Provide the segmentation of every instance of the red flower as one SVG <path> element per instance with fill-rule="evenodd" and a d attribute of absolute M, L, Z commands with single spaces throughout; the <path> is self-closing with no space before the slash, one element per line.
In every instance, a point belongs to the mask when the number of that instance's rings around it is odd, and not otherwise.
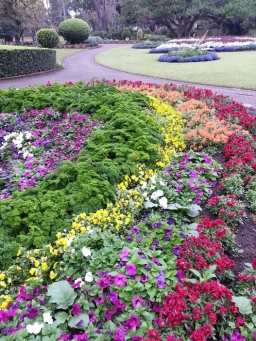
<path fill-rule="evenodd" d="M 219 212 L 219 215 L 223 215 L 226 211 L 223 207 Z"/>
<path fill-rule="evenodd" d="M 221 315 L 226 315 L 228 310 L 226 307 L 222 306 L 220 306 L 219 311 Z"/>
<path fill-rule="evenodd" d="M 252 262 L 252 266 L 255 271 L 256 269 L 256 260 L 255 258 Z"/>
<path fill-rule="evenodd" d="M 201 311 L 197 308 L 195 307 L 193 308 L 193 312 L 192 319 L 195 320 L 200 320 L 202 317 Z"/>
<path fill-rule="evenodd" d="M 245 323 L 245 322 L 244 318 L 240 317 L 237 317 L 236 320 L 236 327 L 239 328 L 239 327 L 244 325 Z"/>
<path fill-rule="evenodd" d="M 160 340 L 160 336 L 157 330 L 155 329 L 151 330 L 150 329 L 147 333 L 147 336 L 150 338 L 154 339 L 155 341 L 159 341 L 157 340 L 161 341 Z"/>

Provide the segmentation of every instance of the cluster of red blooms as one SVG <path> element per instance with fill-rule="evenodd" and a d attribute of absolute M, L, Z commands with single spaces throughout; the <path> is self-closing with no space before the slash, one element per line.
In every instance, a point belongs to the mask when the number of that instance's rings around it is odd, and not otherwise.
<path fill-rule="evenodd" d="M 246 108 L 241 104 L 234 101 L 229 98 L 222 95 L 213 94 L 212 90 L 193 88 L 195 87 L 189 87 L 185 93 L 186 98 L 192 99 L 191 98 L 199 100 L 205 101 L 207 105 L 210 109 L 213 108 L 216 110 L 216 115 L 219 119 L 227 122 L 232 123 L 236 122 L 247 130 L 251 131 L 255 131 L 256 127 L 256 118 L 249 115 Z"/>

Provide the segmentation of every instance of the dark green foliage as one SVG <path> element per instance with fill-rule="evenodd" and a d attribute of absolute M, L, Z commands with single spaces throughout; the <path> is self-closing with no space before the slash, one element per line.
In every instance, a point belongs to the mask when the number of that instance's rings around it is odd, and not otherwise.
<path fill-rule="evenodd" d="M 42 29 L 38 31 L 36 35 L 37 42 L 43 47 L 48 48 L 53 48 L 57 46 L 59 42 L 59 37 L 57 32 L 53 29 Z"/>
<path fill-rule="evenodd" d="M 102 34 L 101 31 L 95 31 L 90 34 L 92 36 L 98 36 L 102 38 Z"/>
<path fill-rule="evenodd" d="M 4 49 L 0 50 L 0 78 L 6 77 L 10 77 L 27 74 L 54 69 L 56 61 L 56 51 L 52 50 L 40 49 L 35 49 L 29 48 L 27 49 L 20 49 L 6 50 Z"/>
<path fill-rule="evenodd" d="M 90 26 L 84 21 L 80 19 L 68 19 L 60 23 L 58 28 L 58 32 L 65 40 L 71 44 L 75 44 L 80 43 L 87 39 L 89 37 L 90 31 Z"/>
<path fill-rule="evenodd" d="M 0 90 L 0 110 L 4 112 L 19 112 L 26 108 L 43 108 L 49 106 L 62 111 L 75 109 L 81 112 L 93 114 L 94 119 L 102 121 L 105 129 L 94 131 L 87 147 L 76 158 L 74 164 L 70 161 L 65 162 L 56 170 L 47 176 L 35 187 L 31 187 L 20 193 L 16 193 L 9 199 L 0 201 L 0 225 L 8 235 L 24 246 L 34 246 L 38 247 L 53 240 L 57 232 L 70 229 L 72 218 L 74 214 L 93 212 L 103 207 L 114 199 L 116 185 L 121 182 L 125 174 L 131 175 L 137 173 L 136 163 L 141 162 L 150 167 L 154 167 L 156 161 L 161 159 L 157 145 L 163 142 L 158 134 L 159 126 L 149 117 L 144 114 L 144 108 L 149 107 L 149 98 L 139 93 L 127 92 L 121 92 L 112 86 L 103 83 L 91 86 L 86 86 L 81 82 L 74 86 L 55 84 L 49 87 L 25 88 L 18 90 Z"/>
<path fill-rule="evenodd" d="M 12 266 L 13 259 L 16 255 L 18 251 L 19 247 L 19 244 L 14 240 L 10 240 L 10 238 L 8 236 L 4 235 L 4 233 L 3 229 L 0 229 L 0 248 L 1 252 L 0 263 L 0 269 L 8 268 L 11 264 Z"/>
<path fill-rule="evenodd" d="M 12 41 L 14 36 L 16 35 L 18 30 L 17 25 L 11 20 L 7 19 L 3 19 L 1 20 L 0 21 L 0 39 L 4 39 L 5 43 L 8 41 Z"/>
<path fill-rule="evenodd" d="M 128 38 L 130 39 L 132 35 L 130 29 L 128 28 L 124 28 L 122 32 L 122 38 L 124 41 L 127 37 Z"/>

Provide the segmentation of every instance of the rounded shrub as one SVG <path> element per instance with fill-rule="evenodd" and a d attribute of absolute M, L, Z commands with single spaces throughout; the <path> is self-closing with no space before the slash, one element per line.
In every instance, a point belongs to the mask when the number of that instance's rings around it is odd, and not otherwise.
<path fill-rule="evenodd" d="M 37 41 L 42 47 L 47 48 L 53 48 L 57 46 L 59 42 L 59 36 L 57 32 L 53 29 L 45 28 L 47 29 L 41 29 L 38 31 L 37 32 L 36 37 Z"/>
<path fill-rule="evenodd" d="M 81 43 L 82 42 L 88 38 L 90 33 L 90 26 L 84 21 L 83 20 L 74 18 L 75 19 L 68 19 L 60 23 L 58 30 L 59 35 L 61 35 L 65 40 L 71 44 Z"/>
<path fill-rule="evenodd" d="M 127 37 L 128 38 L 130 39 L 132 35 L 130 29 L 128 28 L 124 28 L 122 32 L 122 38 L 124 41 Z"/>
<path fill-rule="evenodd" d="M 137 31 L 137 41 L 141 41 L 143 38 L 143 32 L 141 28 L 140 27 Z"/>

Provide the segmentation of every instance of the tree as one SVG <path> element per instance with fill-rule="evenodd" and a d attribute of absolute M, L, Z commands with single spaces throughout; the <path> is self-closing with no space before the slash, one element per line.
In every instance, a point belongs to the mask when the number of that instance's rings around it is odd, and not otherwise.
<path fill-rule="evenodd" d="M 44 21 L 46 14 L 46 10 L 43 3 L 43 0 L 1 0 L 0 9 L 0 18 L 9 20 L 13 22 L 17 27 L 17 31 L 15 37 L 15 41 L 19 42 L 21 37 L 23 38 L 24 31 L 27 29 L 34 32 L 34 33 L 44 25 Z"/>
<path fill-rule="evenodd" d="M 17 27 L 14 22 L 8 19 L 3 19 L 1 20 L 0 21 L 0 40 L 1 38 L 4 42 L 5 43 L 8 41 L 12 41 L 14 36 L 17 34 Z"/>

